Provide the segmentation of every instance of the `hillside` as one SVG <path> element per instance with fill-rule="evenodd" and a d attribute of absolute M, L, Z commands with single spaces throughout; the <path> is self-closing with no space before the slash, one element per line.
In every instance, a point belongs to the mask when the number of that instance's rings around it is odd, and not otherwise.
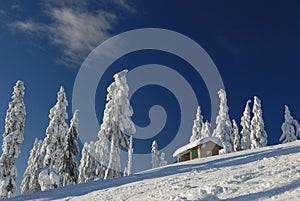
<path fill-rule="evenodd" d="M 79 201 L 84 200 L 88 201 L 93 200 L 133 200 L 137 201 L 144 200 L 226 200 L 234 201 L 241 200 L 300 200 L 300 140 L 289 144 L 271 146 L 254 150 L 250 150 L 238 152 L 221 156 L 217 156 L 175 164 L 138 173 L 128 177 L 118 179 L 103 181 L 99 181 L 46 191 L 24 196 L 23 195 L 10 200 L 77 200 Z"/>

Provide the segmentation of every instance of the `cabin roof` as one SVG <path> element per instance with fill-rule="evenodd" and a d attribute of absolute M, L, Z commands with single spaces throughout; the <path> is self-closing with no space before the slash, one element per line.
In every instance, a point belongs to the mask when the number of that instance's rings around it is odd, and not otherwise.
<path fill-rule="evenodd" d="M 224 147 L 223 146 L 220 139 L 217 137 L 208 137 L 200 139 L 199 139 L 195 141 L 191 142 L 190 143 L 179 148 L 174 152 L 173 157 L 178 157 L 176 156 L 181 155 L 191 149 L 199 145 L 205 144 L 205 143 L 210 141 L 220 146 L 220 147 Z"/>

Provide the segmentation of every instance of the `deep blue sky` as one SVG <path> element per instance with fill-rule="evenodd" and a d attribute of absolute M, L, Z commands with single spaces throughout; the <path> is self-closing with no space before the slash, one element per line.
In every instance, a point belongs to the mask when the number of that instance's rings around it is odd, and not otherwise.
<path fill-rule="evenodd" d="M 79 1 L 66 1 L 53 1 L 53 4 L 43 0 L 37 1 L 22 1 L 2 0 L 0 10 L 0 133 L 4 132 L 4 120 L 14 83 L 19 79 L 24 81 L 26 89 L 25 102 L 27 110 L 26 124 L 22 149 L 22 155 L 17 162 L 19 175 L 17 180 L 21 179 L 34 138 L 43 139 L 48 122 L 49 109 L 55 104 L 57 91 L 60 85 L 64 86 L 68 97 L 70 106 L 68 110 L 71 117 L 71 97 L 74 81 L 81 64 L 90 51 L 108 37 L 133 29 L 153 27 L 168 29 L 184 34 L 198 43 L 206 50 L 216 65 L 222 77 L 228 96 L 228 105 L 230 109 L 230 117 L 235 119 L 239 122 L 247 99 L 251 99 L 256 94 L 262 101 L 263 113 L 269 144 L 277 144 L 281 133 L 284 104 L 288 104 L 294 117 L 300 120 L 300 95 L 298 91 L 299 82 L 300 26 L 299 22 L 300 18 L 299 8 L 300 4 L 296 1 L 195 1 L 129 1 L 116 0 L 111 3 L 104 3 L 100 1 L 90 1 L 86 4 Z M 133 53 L 121 59 L 115 63 L 99 85 L 99 89 L 96 99 L 98 117 L 101 121 L 105 98 L 105 88 L 112 80 L 112 74 L 125 66 L 129 69 L 152 62 L 177 67 L 187 65 L 183 61 L 171 55 L 155 51 Z M 210 119 L 210 106 L 207 91 L 201 79 L 198 79 L 199 85 L 200 101 L 205 119 Z M 135 112 L 143 110 L 143 103 L 147 102 L 149 98 L 137 95 L 134 105 Z M 146 118 L 133 118 L 140 125 L 145 126 L 149 123 Z M 193 82 L 197 82 L 192 72 L 182 72 Z M 169 139 L 160 138 L 159 146 L 167 143 Z M 136 146 L 137 150 L 149 144 Z M 168 99 L 163 99 L 160 104 L 165 104 Z M 163 95 L 168 92 L 156 90 Z M 77 33 L 85 31 L 82 35 Z"/>

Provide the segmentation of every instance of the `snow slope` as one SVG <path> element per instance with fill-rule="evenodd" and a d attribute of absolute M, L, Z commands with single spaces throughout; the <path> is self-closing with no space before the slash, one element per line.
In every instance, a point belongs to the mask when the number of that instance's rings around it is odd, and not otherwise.
<path fill-rule="evenodd" d="M 296 141 L 291 143 L 261 148 L 254 151 L 250 150 L 238 152 L 220 156 L 216 156 L 175 164 L 138 173 L 128 177 L 103 181 L 98 181 L 46 191 L 14 198 L 13 200 L 66 200 L 79 201 L 84 200 L 88 201 L 93 200 L 132 200 L 136 201 L 153 200 L 225 200 L 233 201 L 242 200 L 290 200 L 300 200 L 300 141 Z"/>

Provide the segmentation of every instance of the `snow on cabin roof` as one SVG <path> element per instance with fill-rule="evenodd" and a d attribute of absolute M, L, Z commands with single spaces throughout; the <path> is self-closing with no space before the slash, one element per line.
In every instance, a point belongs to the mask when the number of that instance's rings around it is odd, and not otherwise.
<path fill-rule="evenodd" d="M 199 139 L 195 141 L 191 142 L 190 143 L 179 148 L 174 152 L 173 157 L 177 157 L 179 155 L 184 153 L 185 152 L 186 152 L 191 149 L 199 145 L 205 144 L 205 143 L 210 141 L 220 146 L 220 147 L 224 147 L 223 146 L 220 139 L 217 137 L 208 137 L 200 139 Z"/>

